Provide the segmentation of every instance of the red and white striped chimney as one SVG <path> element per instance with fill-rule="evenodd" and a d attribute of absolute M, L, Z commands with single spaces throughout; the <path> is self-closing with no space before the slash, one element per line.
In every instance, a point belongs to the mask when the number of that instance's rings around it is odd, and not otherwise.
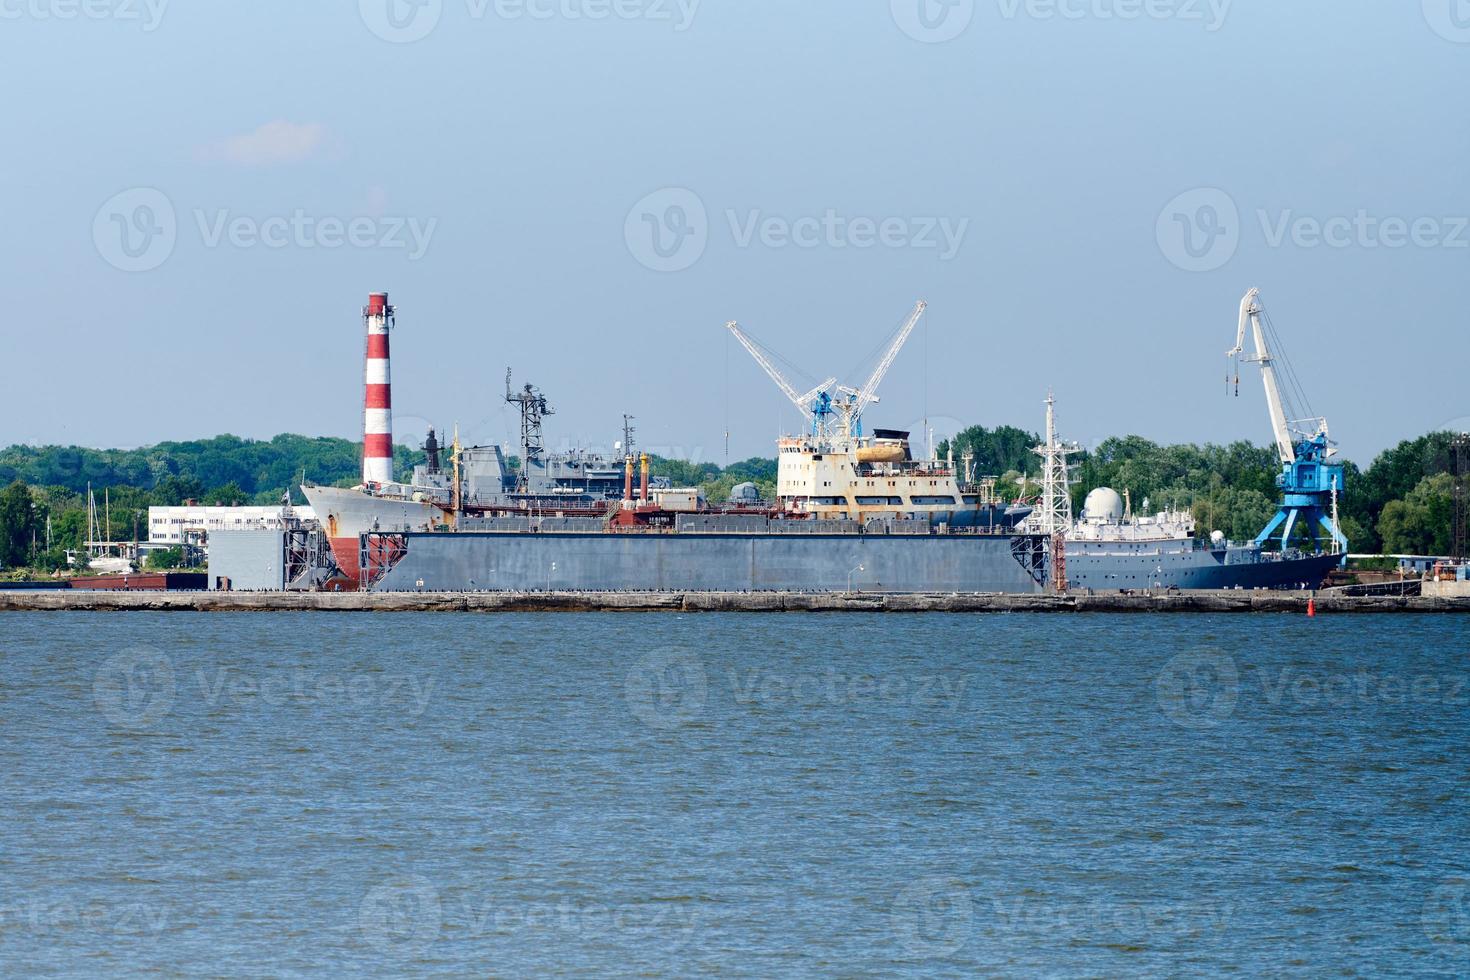
<path fill-rule="evenodd" d="M 393 482 L 393 476 L 389 331 L 394 324 L 395 310 L 388 302 L 388 293 L 372 293 L 363 312 L 366 327 L 364 432 L 362 478 L 364 484 L 384 484 Z"/>

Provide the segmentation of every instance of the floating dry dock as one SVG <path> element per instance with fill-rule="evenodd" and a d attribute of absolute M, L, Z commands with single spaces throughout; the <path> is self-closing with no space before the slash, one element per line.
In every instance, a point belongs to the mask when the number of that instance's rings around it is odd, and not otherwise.
<path fill-rule="evenodd" d="M 237 612 L 334 611 L 375 612 L 927 612 L 1224 613 L 1305 613 L 1310 599 L 1318 614 L 1361 613 L 1470 613 L 1470 598 L 1403 596 L 1353 596 L 1267 591 L 1230 590 L 1142 594 L 903 594 L 762 592 L 740 593 L 694 592 L 341 592 L 170 592 L 0 591 L 0 611 L 192 611 Z"/>

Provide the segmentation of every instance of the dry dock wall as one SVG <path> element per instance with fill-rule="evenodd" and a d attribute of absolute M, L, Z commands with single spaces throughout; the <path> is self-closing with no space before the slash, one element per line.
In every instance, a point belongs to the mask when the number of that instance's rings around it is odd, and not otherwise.
<path fill-rule="evenodd" d="M 405 534 L 406 554 L 375 585 L 377 591 L 500 590 L 535 588 L 551 591 L 641 590 L 667 592 L 814 591 L 901 591 L 917 593 L 1040 592 L 1042 587 L 1012 550 L 1032 538 L 1000 535 L 911 535 L 785 533 L 765 535 L 679 533 L 578 534 L 549 532 L 512 534 L 459 532 Z"/>
<path fill-rule="evenodd" d="M 162 611 L 273 612 L 296 611 L 426 612 L 886 612 L 1011 613 L 1034 612 L 1073 613 L 1305 613 L 1310 599 L 1319 615 L 1393 613 L 1470 613 L 1470 598 L 1329 596 L 1260 591 L 1190 592 L 1159 595 L 933 594 L 794 593 L 786 592 L 721 593 L 701 592 L 399 593 L 165 592 L 0 591 L 0 611 Z"/>

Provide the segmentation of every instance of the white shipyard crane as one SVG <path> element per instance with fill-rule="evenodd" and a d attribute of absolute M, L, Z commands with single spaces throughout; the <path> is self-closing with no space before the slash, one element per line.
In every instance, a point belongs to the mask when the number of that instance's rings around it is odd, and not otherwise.
<path fill-rule="evenodd" d="M 1262 319 L 1264 311 L 1259 299 L 1259 288 L 1251 288 L 1241 302 L 1235 347 L 1227 352 L 1226 356 L 1260 364 L 1269 414 L 1278 456 L 1281 463 L 1288 464 L 1296 460 L 1297 450 L 1293 435 L 1293 426 L 1305 439 L 1327 434 L 1327 424 L 1324 418 L 1288 420 L 1287 409 L 1278 381 L 1273 356 L 1268 346 Z M 1253 355 L 1244 354 L 1244 345 L 1248 327 L 1252 332 L 1255 350 Z"/>
<path fill-rule="evenodd" d="M 926 301 L 920 300 L 903 323 L 873 372 L 859 391 L 843 386 L 839 390 L 848 396 L 848 400 L 837 404 L 838 410 L 842 417 L 842 427 L 844 434 L 850 437 L 861 435 L 861 418 L 867 407 L 878 400 L 876 391 L 909 338 L 927 308 Z"/>
<path fill-rule="evenodd" d="M 725 326 L 799 411 L 811 415 L 814 435 L 818 434 L 825 416 L 830 413 L 830 397 L 826 393 L 836 382 L 836 378 L 829 378 L 804 394 L 798 392 L 765 355 L 760 346 L 743 332 L 735 321 L 731 321 Z"/>
<path fill-rule="evenodd" d="M 814 438 L 841 436 L 847 439 L 861 435 L 861 417 L 867 407 L 878 400 L 877 389 L 927 308 L 927 304 L 920 300 L 905 320 L 881 357 L 875 369 L 860 390 L 843 385 L 836 388 L 845 398 L 834 399 L 830 392 L 836 384 L 836 378 L 829 378 L 806 393 L 798 393 L 773 364 L 759 345 L 744 333 L 734 321 L 727 324 L 727 328 L 796 407 L 802 412 L 811 416 L 811 431 Z"/>

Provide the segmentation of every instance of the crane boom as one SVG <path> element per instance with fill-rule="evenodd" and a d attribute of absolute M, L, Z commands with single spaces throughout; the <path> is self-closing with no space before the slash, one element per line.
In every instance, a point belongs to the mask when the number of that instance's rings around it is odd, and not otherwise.
<path fill-rule="evenodd" d="M 835 384 L 836 378 L 829 378 L 811 390 L 803 394 L 798 392 L 765 355 L 758 345 L 740 329 L 737 322 L 731 320 L 726 327 L 799 411 L 806 413 L 811 411 L 813 401 Z"/>
<path fill-rule="evenodd" d="M 1243 356 L 1246 331 L 1251 328 L 1256 354 L 1244 356 L 1244 360 L 1258 362 L 1261 367 L 1269 414 L 1279 459 L 1285 465 L 1296 459 L 1296 450 L 1292 440 L 1271 354 L 1267 345 L 1261 321 L 1262 308 L 1259 299 L 1259 288 L 1251 288 L 1241 302 L 1236 344 L 1227 356 Z"/>
<path fill-rule="evenodd" d="M 927 308 L 926 301 L 920 300 L 906 319 L 870 377 L 864 385 L 855 395 L 850 415 L 854 422 L 859 419 L 867 406 L 876 400 L 876 392 L 884 377 L 895 361 L 899 353 Z"/>

